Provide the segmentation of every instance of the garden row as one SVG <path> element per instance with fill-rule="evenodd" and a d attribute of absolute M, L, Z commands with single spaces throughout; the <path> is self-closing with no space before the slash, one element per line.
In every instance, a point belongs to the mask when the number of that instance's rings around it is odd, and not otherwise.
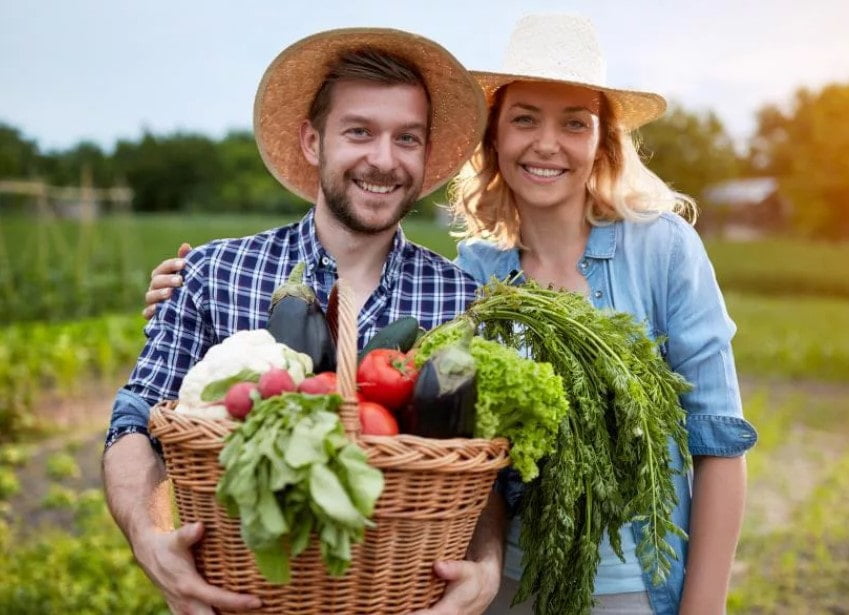
<path fill-rule="evenodd" d="M 60 395 L 72 396 L 81 394 L 93 379 L 114 380 L 133 363 L 143 344 L 143 319 L 139 316 L 122 316 L 108 315 L 65 323 L 18 323 L 0 329 L 0 443 L 12 440 L 36 426 L 33 410 L 40 397 L 47 391 Z"/>

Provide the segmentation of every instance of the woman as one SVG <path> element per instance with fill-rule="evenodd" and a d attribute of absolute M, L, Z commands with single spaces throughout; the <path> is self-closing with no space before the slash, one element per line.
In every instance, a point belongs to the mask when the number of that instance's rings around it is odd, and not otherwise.
<path fill-rule="evenodd" d="M 455 214 L 465 226 L 467 239 L 460 243 L 458 264 L 483 284 L 493 275 L 502 278 L 518 272 L 540 284 L 583 293 L 596 307 L 626 312 L 647 323 L 650 333 L 666 339 L 661 348 L 670 366 L 695 385 L 682 399 L 694 462 L 693 477 L 678 474 L 676 487 L 679 503 L 672 519 L 690 535 L 688 543 L 673 537 L 669 539 L 678 557 L 666 581 L 657 587 L 640 568 L 634 549 L 641 529 L 633 523 L 620 532 L 626 562 L 619 561 L 605 536 L 595 587 L 597 613 L 723 613 L 731 567 L 742 520 L 745 495 L 745 452 L 757 440 L 753 429 L 743 418 L 730 341 L 736 329 L 728 316 L 705 250 L 690 223 L 696 215 L 692 200 L 671 190 L 641 163 L 629 132 L 663 114 L 665 101 L 655 94 L 606 87 L 602 59 L 591 23 L 578 17 L 546 15 L 522 19 L 512 36 L 503 73 L 476 73 L 491 107 L 484 143 L 453 186 L 451 198 Z M 516 518 L 509 529 L 503 586 L 488 614 L 532 612 L 528 604 L 506 610 L 521 572 L 521 553 L 516 543 L 521 520 Z M 156 302 L 172 283 L 173 260 L 158 266 L 146 302 Z M 681 456 L 674 450 L 673 459 L 680 468 Z"/>

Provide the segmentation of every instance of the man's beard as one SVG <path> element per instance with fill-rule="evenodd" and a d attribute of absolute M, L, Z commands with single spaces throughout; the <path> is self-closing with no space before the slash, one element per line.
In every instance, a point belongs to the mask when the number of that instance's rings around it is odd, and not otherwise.
<path fill-rule="evenodd" d="M 365 183 L 372 183 L 380 185 L 387 185 L 391 184 L 400 186 L 395 190 L 406 190 L 406 194 L 403 199 L 398 205 L 394 215 L 387 223 L 378 226 L 370 225 L 357 217 L 346 189 L 348 185 L 353 183 L 353 178 L 349 170 L 339 178 L 323 171 L 326 167 L 321 159 L 320 164 L 320 184 L 328 208 L 335 218 L 348 229 L 360 234 L 373 235 L 381 233 L 395 226 L 411 211 L 415 204 L 421 185 L 413 186 L 407 181 L 401 181 L 395 174 L 372 171 L 358 180 Z M 368 199 L 367 195 L 363 194 L 363 198 Z M 384 203 L 379 207 L 387 207 Z"/>

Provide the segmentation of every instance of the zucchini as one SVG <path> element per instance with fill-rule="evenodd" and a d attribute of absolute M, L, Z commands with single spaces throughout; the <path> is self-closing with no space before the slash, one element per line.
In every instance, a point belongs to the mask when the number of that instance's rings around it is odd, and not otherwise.
<path fill-rule="evenodd" d="M 374 337 L 366 344 L 359 356 L 360 360 L 372 350 L 379 348 L 395 349 L 405 353 L 410 350 L 419 336 L 420 332 L 419 324 L 416 318 L 412 316 L 406 316 L 392 322 L 376 333 Z"/>

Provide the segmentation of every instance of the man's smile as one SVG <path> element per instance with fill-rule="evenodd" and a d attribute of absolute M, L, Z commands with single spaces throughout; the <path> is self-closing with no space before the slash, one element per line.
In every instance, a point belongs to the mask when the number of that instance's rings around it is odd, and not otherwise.
<path fill-rule="evenodd" d="M 353 183 L 363 191 L 373 194 L 387 194 L 395 191 L 399 186 L 399 184 L 391 184 L 389 185 L 372 183 L 354 179 Z"/>

